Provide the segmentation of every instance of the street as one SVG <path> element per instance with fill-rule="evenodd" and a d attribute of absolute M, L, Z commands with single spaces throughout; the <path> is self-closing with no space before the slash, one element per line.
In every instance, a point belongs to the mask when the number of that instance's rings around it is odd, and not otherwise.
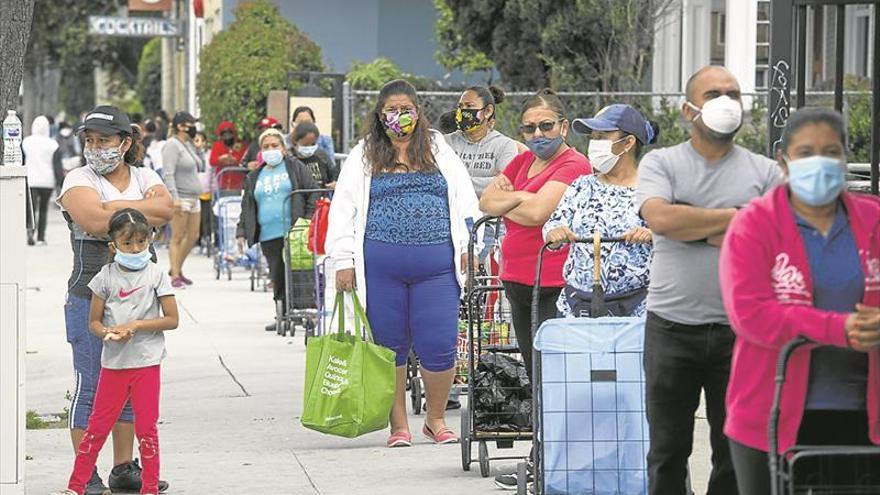
<path fill-rule="evenodd" d="M 194 252 L 185 265 L 185 272 L 196 284 L 176 293 L 181 317 L 179 329 L 167 333 L 168 358 L 164 361 L 160 426 L 162 477 L 170 483 L 169 494 L 242 493 L 284 494 L 344 494 L 417 493 L 421 495 L 459 493 L 499 493 L 491 479 L 481 479 L 476 463 L 470 472 L 462 472 L 459 445 L 435 446 L 416 434 L 414 447 L 407 449 L 385 449 L 385 431 L 350 440 L 326 436 L 305 429 L 298 423 L 302 404 L 305 351 L 302 336 L 284 337 L 262 330 L 272 317 L 273 306 L 269 292 L 250 292 L 247 271 L 236 269 L 232 281 L 214 279 L 211 260 Z M 70 347 L 65 341 L 63 305 L 71 258 L 67 229 L 57 209 L 51 208 L 47 238 L 48 246 L 27 248 L 28 285 L 27 408 L 41 414 L 59 413 L 70 404 L 64 397 L 73 387 Z M 68 433 L 64 428 L 27 431 L 26 489 L 28 494 L 44 494 L 65 487 L 74 458 Z M 696 493 L 704 493 L 709 470 L 708 433 L 705 419 L 698 419 L 691 475 Z M 99 471 L 105 480 L 112 463 L 108 445 L 100 458 Z M 448 424 L 458 432 L 460 418 L 458 410 L 449 413 Z M 420 431 L 424 416 L 410 416 L 411 431 Z M 493 475 L 500 469 L 514 470 L 510 461 L 492 465 Z M 160 250 L 160 264 L 167 267 L 166 250 Z M 514 451 L 527 454 L 528 445 L 520 444 Z"/>

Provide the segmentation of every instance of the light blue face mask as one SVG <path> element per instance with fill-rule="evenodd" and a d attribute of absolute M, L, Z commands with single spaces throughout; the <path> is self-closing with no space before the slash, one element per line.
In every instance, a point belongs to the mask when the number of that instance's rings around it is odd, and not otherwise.
<path fill-rule="evenodd" d="M 308 158 L 314 155 L 318 148 L 317 144 L 310 146 L 298 146 L 297 151 L 303 158 Z"/>
<path fill-rule="evenodd" d="M 564 141 L 563 137 L 560 135 L 555 138 L 537 137 L 527 141 L 525 144 L 532 153 L 542 160 L 548 160 L 556 153 Z"/>
<path fill-rule="evenodd" d="M 152 258 L 152 255 L 148 248 L 143 251 L 138 253 L 125 253 L 119 250 L 115 252 L 114 260 L 123 267 L 129 270 L 135 271 L 139 271 L 145 268 Z"/>
<path fill-rule="evenodd" d="M 833 202 L 845 188 L 845 162 L 837 158 L 818 155 L 794 160 L 785 159 L 788 165 L 789 185 L 793 194 L 800 200 L 811 206 L 822 206 Z"/>
<path fill-rule="evenodd" d="M 283 154 L 281 150 L 274 149 L 272 150 L 268 150 L 262 151 L 262 157 L 266 164 L 273 167 L 279 165 L 283 160 Z"/>

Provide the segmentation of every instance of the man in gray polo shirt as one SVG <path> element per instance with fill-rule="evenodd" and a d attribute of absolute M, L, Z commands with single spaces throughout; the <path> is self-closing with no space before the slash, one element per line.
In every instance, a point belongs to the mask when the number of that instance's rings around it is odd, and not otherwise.
<path fill-rule="evenodd" d="M 709 66 L 697 71 L 687 83 L 687 102 L 681 107 L 685 119 L 692 123 L 689 140 L 679 145 L 650 152 L 640 161 L 636 204 L 654 235 L 654 246 L 647 306 L 648 311 L 644 355 L 647 408 L 650 436 L 650 450 L 648 455 L 649 491 L 650 495 L 685 495 L 688 458 L 693 444 L 694 415 L 699 404 L 701 390 L 705 390 L 707 415 L 711 430 L 712 466 L 708 495 L 737 494 L 736 480 L 723 427 L 725 416 L 725 401 L 734 337 L 723 307 L 718 281 L 719 248 L 726 229 L 736 210 L 766 192 L 779 182 L 780 174 L 775 162 L 732 143 L 742 123 L 742 106 L 739 86 L 734 76 L 722 66 Z"/>

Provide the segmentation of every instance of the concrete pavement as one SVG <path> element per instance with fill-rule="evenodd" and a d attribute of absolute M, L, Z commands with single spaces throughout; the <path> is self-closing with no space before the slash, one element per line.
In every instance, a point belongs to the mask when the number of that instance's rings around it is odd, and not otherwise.
<path fill-rule="evenodd" d="M 180 328 L 167 334 L 168 359 L 164 362 L 160 429 L 162 477 L 171 483 L 169 494 L 245 493 L 278 494 L 346 494 L 417 493 L 421 495 L 457 493 L 500 493 L 489 479 L 482 479 L 475 464 L 470 472 L 462 472 L 458 445 L 435 446 L 416 435 L 413 449 L 384 449 L 384 431 L 349 440 L 325 436 L 305 429 L 298 423 L 301 410 L 305 351 L 301 334 L 292 339 L 262 330 L 274 311 L 270 294 L 250 291 L 245 269 L 235 270 L 232 281 L 214 279 L 211 260 L 194 253 L 185 265 L 185 272 L 196 284 L 177 293 L 181 316 Z M 58 413 L 69 404 L 64 395 L 74 387 L 70 349 L 65 340 L 63 308 L 67 277 L 72 263 L 67 230 L 57 209 L 50 209 L 49 246 L 27 248 L 28 285 L 27 408 L 42 413 Z M 74 454 L 65 429 L 27 431 L 26 493 L 45 494 L 65 486 Z M 704 493 L 708 469 L 708 436 L 705 420 L 699 420 L 691 473 L 697 493 Z M 105 479 L 113 460 L 105 447 L 98 467 Z M 457 411 L 450 412 L 448 422 L 457 432 L 460 418 Z M 419 431 L 424 417 L 410 416 L 412 431 Z M 513 469 L 511 462 L 498 462 L 492 469 Z M 167 266 L 166 251 L 161 250 L 160 265 Z M 521 445 L 514 452 L 528 453 L 528 446 Z"/>

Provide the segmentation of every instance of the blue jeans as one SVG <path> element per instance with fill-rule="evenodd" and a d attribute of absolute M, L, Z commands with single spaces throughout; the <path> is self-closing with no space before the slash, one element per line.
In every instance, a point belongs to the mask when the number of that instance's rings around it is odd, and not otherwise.
<path fill-rule="evenodd" d="M 367 314 L 376 342 L 395 351 L 397 367 L 406 364 L 410 349 L 414 349 L 422 367 L 429 372 L 441 372 L 453 368 L 455 363 L 460 290 L 454 268 L 454 251 L 451 243 L 426 245 L 405 245 L 365 240 L 365 272 L 367 296 Z"/>
<path fill-rule="evenodd" d="M 66 337 L 72 348 L 75 377 L 75 388 L 72 395 L 69 416 L 69 428 L 74 429 L 86 429 L 92 410 L 99 376 L 101 368 L 101 357 L 103 346 L 102 340 L 89 331 L 90 299 L 68 293 L 65 307 Z M 127 400 L 118 421 L 133 422 L 133 415 L 130 402 Z"/>

